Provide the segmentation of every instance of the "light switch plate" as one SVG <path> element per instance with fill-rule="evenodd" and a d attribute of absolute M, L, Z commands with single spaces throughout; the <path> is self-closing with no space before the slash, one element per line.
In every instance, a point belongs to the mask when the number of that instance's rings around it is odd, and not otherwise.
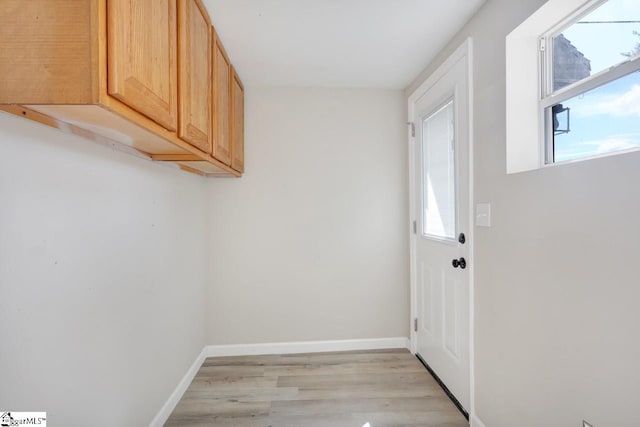
<path fill-rule="evenodd" d="M 491 205 L 488 203 L 478 203 L 476 206 L 475 225 L 481 227 L 491 227 Z"/>

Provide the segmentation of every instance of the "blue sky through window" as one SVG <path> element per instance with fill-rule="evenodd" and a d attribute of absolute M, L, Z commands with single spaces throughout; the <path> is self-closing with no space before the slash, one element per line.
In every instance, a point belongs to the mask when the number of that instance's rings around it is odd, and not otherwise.
<path fill-rule="evenodd" d="M 640 0 L 610 0 L 598 8 L 562 32 L 569 41 L 591 61 L 591 70 L 593 74 L 628 59 L 622 53 L 632 51 L 640 39 L 633 31 L 640 31 L 640 23 L 632 21 L 640 21 Z M 630 23 L 617 23 L 620 21 L 627 21 Z"/>
<path fill-rule="evenodd" d="M 616 151 L 640 147 L 640 72 L 635 72 L 629 75 L 562 103 L 564 107 L 570 107 L 570 132 L 555 136 L 555 160 L 559 162 Z"/>
<path fill-rule="evenodd" d="M 564 161 L 637 147 L 640 147 L 640 72 L 635 72 L 627 76 L 562 103 L 564 107 L 570 107 L 570 132 L 555 136 L 555 161 Z M 640 23 L 617 23 L 611 21 L 640 21 L 640 0 L 610 0 L 583 18 L 577 23 L 564 30 L 562 34 L 587 58 L 591 61 L 591 74 L 596 73 L 628 59 L 623 53 L 633 51 L 639 42 L 640 38 L 634 31 L 640 32 Z"/>

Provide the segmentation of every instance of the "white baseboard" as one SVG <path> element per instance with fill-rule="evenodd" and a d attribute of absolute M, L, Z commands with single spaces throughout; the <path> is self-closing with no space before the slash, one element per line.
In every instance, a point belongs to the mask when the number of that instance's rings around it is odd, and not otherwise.
<path fill-rule="evenodd" d="M 470 419 L 470 427 L 486 427 L 486 426 L 479 418 L 476 414 L 471 414 Z"/>
<path fill-rule="evenodd" d="M 187 389 L 196 375 L 199 369 L 205 360 L 207 347 L 205 347 L 198 356 L 179 383 L 176 388 L 154 418 L 150 424 L 150 427 L 162 427 L 166 422 Z"/>
<path fill-rule="evenodd" d="M 280 343 L 225 345 L 213 345 L 205 346 L 171 395 L 151 422 L 150 427 L 162 427 L 173 411 L 207 357 L 279 354 L 287 354 L 342 351 L 409 348 L 409 339 L 405 337 L 395 337 L 391 338 L 324 341 L 290 342 Z"/>
<path fill-rule="evenodd" d="M 322 352 L 345 351 L 404 348 L 409 348 L 409 339 L 405 337 L 394 337 L 390 338 L 323 341 L 290 342 L 274 343 L 252 344 L 226 345 L 210 345 L 205 347 L 207 357 L 257 355 L 278 354 L 293 354 Z"/>

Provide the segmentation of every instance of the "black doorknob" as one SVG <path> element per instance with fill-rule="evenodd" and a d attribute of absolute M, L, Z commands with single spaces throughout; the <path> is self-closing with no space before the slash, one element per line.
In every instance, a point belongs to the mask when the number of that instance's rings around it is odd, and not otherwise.
<path fill-rule="evenodd" d="M 460 267 L 461 269 L 465 269 L 466 267 L 466 260 L 462 257 L 458 259 L 454 259 L 452 262 L 453 267 L 456 268 Z"/>

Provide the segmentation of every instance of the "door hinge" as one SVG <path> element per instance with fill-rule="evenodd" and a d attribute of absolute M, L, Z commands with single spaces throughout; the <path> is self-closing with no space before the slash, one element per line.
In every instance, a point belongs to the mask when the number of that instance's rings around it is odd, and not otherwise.
<path fill-rule="evenodd" d="M 418 330 L 418 318 L 414 318 L 414 331 L 417 332 Z"/>
<path fill-rule="evenodd" d="M 413 122 L 407 122 L 406 124 L 410 126 L 411 136 L 414 137 L 415 137 L 415 126 Z"/>
<path fill-rule="evenodd" d="M 541 52 L 545 52 L 546 50 L 546 39 L 545 37 L 541 37 L 539 41 L 539 49 Z"/>
<path fill-rule="evenodd" d="M 417 223 L 414 219 L 413 224 L 413 233 L 416 234 L 417 234 Z"/>

